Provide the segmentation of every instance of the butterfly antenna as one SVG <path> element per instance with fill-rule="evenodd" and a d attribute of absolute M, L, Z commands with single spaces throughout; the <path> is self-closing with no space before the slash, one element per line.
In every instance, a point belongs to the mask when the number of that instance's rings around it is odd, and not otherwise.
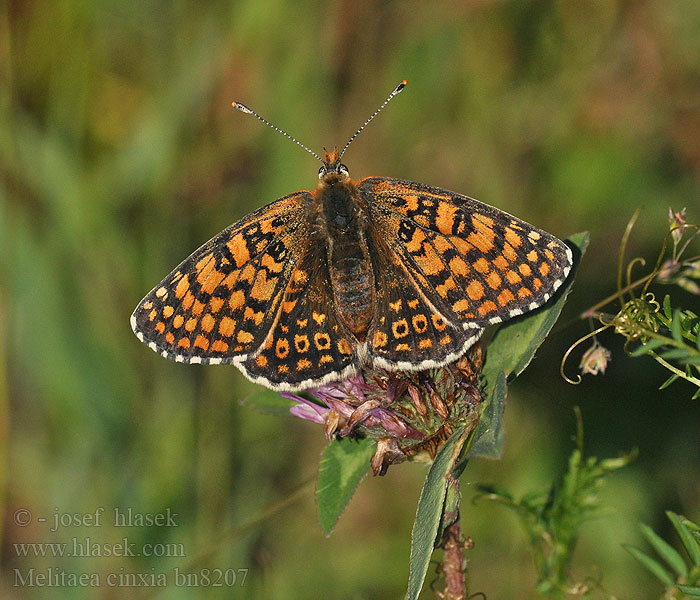
<path fill-rule="evenodd" d="M 231 104 L 234 108 L 244 113 L 252 115 L 262 122 L 292 141 L 301 147 L 321 162 L 323 161 L 320 156 L 311 150 L 305 145 L 283 130 L 277 127 L 240 102 L 235 101 Z"/>
<path fill-rule="evenodd" d="M 407 84 L 407 80 L 402 80 L 400 84 L 394 89 L 383 103 L 379 107 L 362 125 L 351 137 L 347 142 L 340 153 L 339 158 L 343 156 L 348 147 L 363 130 L 377 115 L 389 102 L 395 96 L 402 91 Z"/>

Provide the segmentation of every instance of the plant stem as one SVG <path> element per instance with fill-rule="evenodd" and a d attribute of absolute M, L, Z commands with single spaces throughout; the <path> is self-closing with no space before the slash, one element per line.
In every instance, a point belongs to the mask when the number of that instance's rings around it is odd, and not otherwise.
<path fill-rule="evenodd" d="M 443 596 L 444 600 L 465 600 L 467 596 L 466 570 L 467 562 L 464 556 L 465 542 L 461 530 L 459 511 L 457 511 L 456 518 L 445 530 L 443 534 L 443 561 L 442 568 L 445 578 L 445 592 Z M 456 491 L 459 495 L 459 479 L 451 479 L 449 484 L 456 487 Z"/>

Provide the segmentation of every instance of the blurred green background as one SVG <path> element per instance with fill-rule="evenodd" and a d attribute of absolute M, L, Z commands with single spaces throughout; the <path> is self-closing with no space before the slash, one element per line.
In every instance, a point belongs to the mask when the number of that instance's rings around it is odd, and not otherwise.
<path fill-rule="evenodd" d="M 619 0 L 339 1 L 178 1 L 37 0 L 0 2 L 0 503 L 2 546 L 0 598 L 400 598 L 406 590 L 411 527 L 426 466 L 405 463 L 363 483 L 329 540 L 316 521 L 313 480 L 325 439 L 317 424 L 259 413 L 239 403 L 256 389 L 235 368 L 171 364 L 139 343 L 129 329 L 129 315 L 142 296 L 191 251 L 236 219 L 280 196 L 314 186 L 318 166 L 308 154 L 229 105 L 239 99 L 316 150 L 342 144 L 403 77 L 410 85 L 352 146 L 344 159 L 355 179 L 376 174 L 410 179 L 470 194 L 561 236 L 588 229 L 593 237 L 561 324 L 614 291 L 617 247 L 626 222 L 637 207 L 645 208 L 631 240 L 631 252 L 653 261 L 665 233 L 667 208 L 689 206 L 689 222 L 700 219 L 700 4 L 695 0 Z M 527 372 L 511 389 L 507 414 L 508 436 L 503 461 L 474 461 L 464 474 L 463 530 L 476 541 L 470 555 L 471 592 L 484 591 L 489 599 L 534 598 L 536 577 L 524 534 L 513 514 L 484 502 L 471 505 L 469 481 L 499 484 L 517 494 L 544 487 L 564 469 L 572 444 L 574 404 L 582 406 L 588 453 L 608 457 L 638 446 L 640 459 L 610 479 L 601 496 L 610 512 L 584 526 L 571 577 L 597 576 L 604 587 L 624 598 L 658 598 L 661 590 L 620 546 L 624 542 L 644 546 L 635 524 L 642 519 L 672 540 L 664 508 L 700 519 L 700 406 L 681 382 L 656 392 L 667 374 L 649 360 L 625 358 L 619 342 L 602 338 L 615 352 L 607 374 L 571 388 L 558 375 L 560 356 L 588 327 L 576 321 L 552 334 Z M 19 557 L 15 544 L 84 541 L 96 543 L 175 544 L 176 557 Z M 105 585 L 107 575 L 167 573 L 172 583 L 174 570 L 248 569 L 244 587 L 119 588 Z M 98 573 L 103 585 L 67 588 L 15 585 L 33 567 L 37 572 Z M 112 527 L 113 510 L 176 514 L 176 526 Z M 99 507 L 106 509 L 99 528 L 76 520 Z M 697 298 L 673 290 L 675 302 L 698 309 Z M 31 511 L 32 522 L 20 527 L 15 521 L 18 509 Z M 54 515 L 70 524 L 52 533 Z"/>

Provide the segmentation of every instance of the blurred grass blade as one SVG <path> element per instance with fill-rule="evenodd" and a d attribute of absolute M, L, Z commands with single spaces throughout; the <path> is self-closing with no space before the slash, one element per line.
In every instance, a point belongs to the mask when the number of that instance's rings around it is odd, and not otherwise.
<path fill-rule="evenodd" d="M 674 585 L 674 580 L 671 576 L 660 563 L 647 555 L 635 547 L 623 544 L 623 546 L 635 559 L 658 579 L 667 587 L 670 587 Z"/>
<path fill-rule="evenodd" d="M 358 485 L 370 468 L 370 460 L 376 448 L 376 443 L 370 439 L 361 439 L 341 438 L 330 443 L 323 452 L 320 463 L 316 494 L 319 520 L 324 533 L 329 536 L 338 519 L 348 504 Z"/>
<path fill-rule="evenodd" d="M 463 427 L 454 432 L 439 450 L 427 475 L 418 504 L 417 512 L 412 533 L 409 579 L 406 600 L 414 600 L 418 598 L 423 585 L 433 551 L 439 526 L 443 516 L 447 485 L 447 479 L 454 466 L 468 432 L 467 428 Z"/>
<path fill-rule="evenodd" d="M 664 559 L 667 564 L 676 572 L 679 577 L 685 577 L 687 574 L 687 567 L 685 562 L 679 553 L 664 540 L 654 532 L 652 528 L 641 522 L 639 526 L 644 536 L 660 557 Z"/>
<path fill-rule="evenodd" d="M 241 400 L 240 404 L 244 406 L 248 406 L 264 414 L 271 414 L 292 416 L 289 410 L 296 403 L 281 396 L 278 392 L 268 389 L 262 389 L 250 395 Z"/>
<path fill-rule="evenodd" d="M 700 565 L 700 546 L 695 538 L 683 522 L 682 518 L 677 514 L 671 511 L 666 511 L 666 514 L 669 519 L 678 533 L 687 552 L 692 562 L 696 567 Z"/>

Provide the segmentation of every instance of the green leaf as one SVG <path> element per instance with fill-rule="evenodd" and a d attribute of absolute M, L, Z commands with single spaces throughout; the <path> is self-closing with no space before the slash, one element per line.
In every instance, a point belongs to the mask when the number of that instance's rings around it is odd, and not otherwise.
<path fill-rule="evenodd" d="M 680 516 L 670 511 L 666 511 L 667 516 L 673 525 L 679 535 L 686 550 L 692 562 L 696 566 L 700 566 L 700 547 L 690 531 L 683 522 Z"/>
<path fill-rule="evenodd" d="M 669 386 L 679 378 L 679 375 L 678 375 L 674 373 L 663 383 L 659 386 L 658 390 L 663 390 Z"/>
<path fill-rule="evenodd" d="M 448 477 L 453 468 L 467 436 L 467 429 L 463 427 L 454 432 L 440 449 L 429 471 L 422 489 L 412 533 L 409 579 L 406 599 L 413 600 L 418 598 L 423 585 L 435 544 L 438 530 L 443 515 Z"/>
<path fill-rule="evenodd" d="M 677 341 L 682 342 L 682 334 L 680 316 L 680 310 L 676 309 L 674 312 L 673 317 L 671 324 L 671 333 L 673 338 Z"/>
<path fill-rule="evenodd" d="M 483 414 L 480 419 L 472 446 L 467 453 L 467 458 L 478 457 L 497 459 L 501 457 L 505 439 L 504 414 L 507 392 L 506 375 L 501 371 L 498 375 L 494 387 Z"/>
<path fill-rule="evenodd" d="M 663 304 L 663 308 L 664 314 L 669 321 L 672 317 L 672 313 L 673 315 L 671 304 L 670 297 L 668 294 L 664 297 Z"/>
<path fill-rule="evenodd" d="M 670 587 L 674 585 L 674 580 L 671 576 L 659 562 L 653 559 L 635 547 L 623 544 L 623 547 L 643 566 L 663 583 L 666 587 Z"/>
<path fill-rule="evenodd" d="M 350 500 L 357 486 L 366 474 L 370 466 L 370 460 L 376 448 L 376 443 L 369 439 L 359 439 L 344 438 L 330 442 L 324 451 L 321 458 L 316 493 L 319 519 L 324 533 L 328 536 Z"/>
<path fill-rule="evenodd" d="M 645 343 L 640 345 L 629 354 L 634 357 L 641 356 L 646 354 L 650 351 L 655 350 L 667 343 L 663 340 L 659 339 L 653 339 Z"/>
<path fill-rule="evenodd" d="M 262 389 L 252 394 L 240 401 L 240 405 L 249 406 L 262 413 L 269 414 L 286 415 L 290 416 L 289 409 L 297 403 L 280 396 L 279 392 L 268 389 Z"/>
<path fill-rule="evenodd" d="M 679 553 L 663 539 L 654 532 L 652 528 L 640 522 L 640 528 L 644 536 L 660 557 L 664 559 L 667 564 L 676 572 L 679 577 L 685 577 L 687 574 L 687 565 Z"/>
<path fill-rule="evenodd" d="M 442 512 L 442 516 L 438 532 L 436 536 L 435 546 L 442 540 L 445 529 L 454 523 L 459 517 L 459 513 L 461 494 L 460 494 L 458 481 L 453 479 L 447 486 L 446 495 Z"/>
<path fill-rule="evenodd" d="M 579 258 L 575 260 L 572 270 L 563 286 L 558 291 L 554 299 L 538 309 L 506 322 L 497 331 L 488 347 L 483 372 L 483 376 L 486 382 L 485 392 L 489 395 L 500 372 L 504 370 L 508 382 L 518 376 L 527 366 L 555 323 L 560 314 L 575 277 L 575 273 L 580 257 L 588 246 L 589 234 L 586 232 L 572 235 L 567 241 L 578 249 Z"/>
<path fill-rule="evenodd" d="M 691 597 L 696 597 L 700 598 L 700 587 L 694 586 L 688 586 L 679 584 L 677 587 L 680 591 L 687 595 Z"/>

